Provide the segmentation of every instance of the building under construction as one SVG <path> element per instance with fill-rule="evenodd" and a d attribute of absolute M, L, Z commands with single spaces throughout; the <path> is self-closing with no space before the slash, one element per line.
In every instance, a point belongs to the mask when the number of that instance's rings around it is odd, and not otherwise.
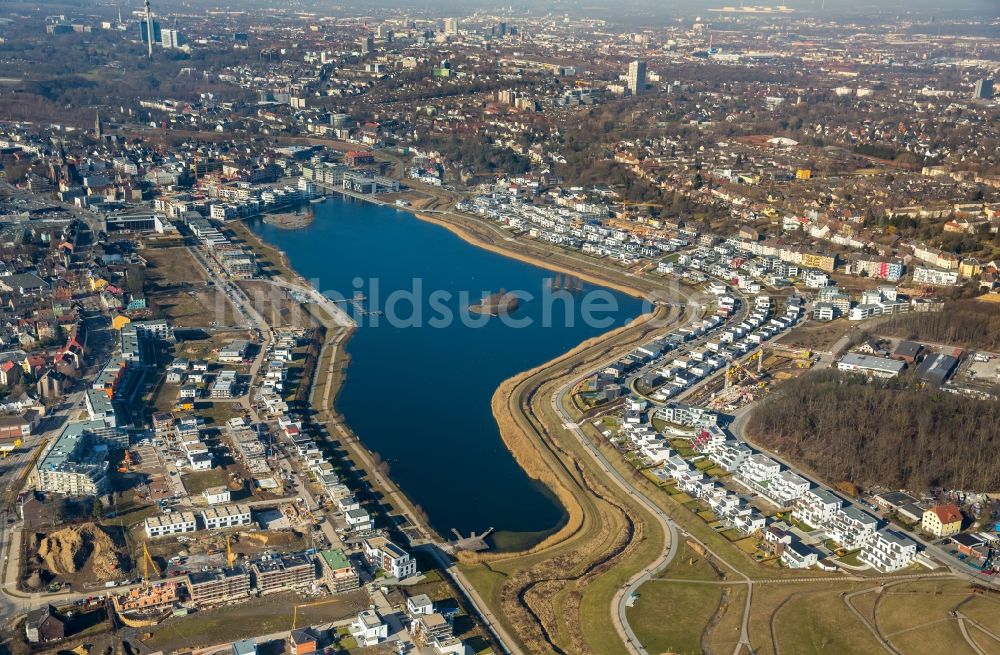
<path fill-rule="evenodd" d="M 358 589 L 360 585 L 360 579 L 358 573 L 342 549 L 328 549 L 320 552 L 324 580 L 332 593 L 344 593 Z"/>
<path fill-rule="evenodd" d="M 186 584 L 190 599 L 199 606 L 214 605 L 244 599 L 250 595 L 250 574 L 245 567 L 239 565 L 210 571 L 193 572 L 188 574 Z"/>
<path fill-rule="evenodd" d="M 254 561 L 250 567 L 253 584 L 258 594 L 262 595 L 275 592 L 293 590 L 308 587 L 314 584 L 316 580 L 316 568 L 312 558 L 302 554 L 291 554 L 274 556 Z"/>
<path fill-rule="evenodd" d="M 121 594 L 113 595 L 111 599 L 114 608 L 117 614 L 133 612 L 148 612 L 169 609 L 179 600 L 178 593 L 178 582 L 161 582 L 132 588 Z"/>

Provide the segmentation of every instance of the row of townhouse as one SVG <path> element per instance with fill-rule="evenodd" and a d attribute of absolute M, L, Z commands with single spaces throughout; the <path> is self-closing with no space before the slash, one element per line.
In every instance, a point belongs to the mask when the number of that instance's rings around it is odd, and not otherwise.
<path fill-rule="evenodd" d="M 858 560 L 881 572 L 889 572 L 903 569 L 911 564 L 917 552 L 916 542 L 901 533 L 888 528 L 879 529 L 879 520 L 856 505 L 846 503 L 837 495 L 826 489 L 816 488 L 809 490 L 800 497 L 792 513 L 795 519 L 810 526 L 823 530 L 828 537 L 848 550 L 861 549 Z"/>
<path fill-rule="evenodd" d="M 657 374 L 668 380 L 651 395 L 655 400 L 666 401 L 689 389 L 694 384 L 726 366 L 732 361 L 749 354 L 761 347 L 763 343 L 791 327 L 799 321 L 801 310 L 797 303 L 789 302 L 784 314 L 770 319 L 769 298 L 760 296 L 755 301 L 768 303 L 755 306 L 755 310 L 739 324 L 726 328 L 717 339 L 706 342 L 703 348 L 694 349 L 682 356 L 676 357 L 659 370 Z M 658 418 L 673 423 L 701 428 L 704 424 L 704 408 L 695 408 L 673 403 L 669 403 L 657 413 Z M 702 336 L 725 325 L 719 316 L 710 318 L 717 321 L 710 330 L 702 331 Z"/>
<path fill-rule="evenodd" d="M 225 504 L 210 506 L 199 511 L 200 525 L 193 511 L 180 511 L 160 514 L 147 517 L 144 522 L 147 537 L 152 538 L 194 532 L 200 529 L 213 530 L 244 526 L 252 524 L 252 514 L 249 506 L 242 504 Z"/>
<path fill-rule="evenodd" d="M 746 535 L 754 534 L 764 529 L 767 519 L 740 495 L 726 489 L 715 480 L 697 469 L 679 455 L 674 454 L 664 460 L 663 464 L 653 473 L 662 479 L 672 479 L 679 489 L 691 496 L 704 501 L 717 517 L 731 527 Z"/>
<path fill-rule="evenodd" d="M 321 451 L 311 438 L 301 433 L 301 423 L 287 423 L 291 419 L 283 418 L 278 421 L 286 437 L 292 442 L 295 453 L 304 463 L 308 471 L 314 476 L 317 483 L 322 489 L 324 494 L 331 502 L 338 503 L 344 498 L 352 497 L 351 491 L 336 474 L 334 465 L 324 458 Z"/>
<path fill-rule="evenodd" d="M 682 246 L 673 243 L 665 234 L 645 235 L 649 230 L 647 226 L 637 224 L 635 229 L 613 228 L 606 225 L 609 212 L 607 207 L 596 208 L 589 205 L 580 209 L 563 207 L 539 206 L 524 202 L 518 198 L 501 192 L 481 195 L 469 202 L 462 204 L 459 209 L 480 215 L 515 230 L 525 230 L 533 238 L 580 250 L 587 254 L 600 257 L 607 257 L 624 262 L 634 262 L 642 258 L 654 258 Z"/>
<path fill-rule="evenodd" d="M 918 265 L 914 267 L 912 282 L 915 284 L 922 284 L 932 286 L 958 286 L 960 282 L 960 276 L 957 269 L 951 270 L 940 269 L 922 265 Z"/>
<path fill-rule="evenodd" d="M 807 268 L 815 268 L 831 274 L 834 271 L 838 262 L 837 254 L 809 250 L 802 247 L 784 243 L 779 240 L 771 239 L 760 241 L 753 241 L 745 239 L 740 239 L 740 248 L 755 255 L 762 256 L 775 256 L 785 262 L 795 264 Z"/>
<path fill-rule="evenodd" d="M 678 394 L 723 365 L 722 360 L 702 361 L 689 367 L 688 360 L 682 357 L 677 357 L 658 370 L 652 371 L 645 376 L 644 381 L 649 387 L 659 386 L 652 396 L 659 400 L 665 400 Z M 656 363 L 664 359 L 667 354 L 680 347 L 687 342 L 708 336 L 719 329 L 725 324 L 724 319 L 718 316 L 710 316 L 696 324 L 673 332 L 652 343 L 660 345 L 660 353 L 644 363 Z M 633 354 L 639 356 L 645 351 L 645 347 L 641 347 Z M 682 422 L 665 419 L 676 424 Z"/>
<path fill-rule="evenodd" d="M 813 487 L 809 481 L 762 453 L 754 453 L 747 444 L 728 435 L 719 426 L 708 426 L 689 441 L 693 449 L 727 471 L 735 473 L 734 478 L 745 487 L 782 507 L 792 507 L 794 519 L 820 530 L 848 551 L 860 549 L 859 560 L 877 570 L 887 572 L 899 570 L 911 564 L 916 554 L 916 543 L 901 533 L 885 528 L 880 530 L 877 519 L 855 505 L 845 503 L 829 490 Z M 673 451 L 668 450 L 661 453 L 654 474 L 662 480 L 672 479 L 682 491 L 705 501 L 716 515 L 733 527 L 749 534 L 764 528 L 764 517 L 750 508 L 743 497 L 726 490 Z M 817 563 L 817 554 L 813 548 L 793 542 L 781 558 L 786 565 L 794 567 L 808 566 Z M 659 441 L 661 436 L 636 429 L 632 437 L 633 443 L 648 449 Z"/>
<path fill-rule="evenodd" d="M 689 441 L 693 449 L 727 471 L 756 480 L 767 478 L 768 484 L 754 485 L 753 491 L 765 490 L 772 494 L 783 484 L 786 488 L 776 493 L 784 500 L 809 487 L 808 482 L 789 471 L 782 472 L 779 464 L 761 454 L 754 454 L 747 444 L 730 436 L 717 426 L 708 426 Z M 695 468 L 687 461 L 672 451 L 653 472 L 662 481 L 673 480 L 680 490 L 704 501 L 718 518 L 741 533 L 749 535 L 764 531 L 768 521 L 740 495 L 724 488 L 716 481 Z M 782 538 L 781 547 L 775 550 L 785 565 L 794 568 L 804 568 L 818 563 L 818 552 L 800 542 L 790 534 Z M 775 536 L 764 532 L 765 539 Z"/>

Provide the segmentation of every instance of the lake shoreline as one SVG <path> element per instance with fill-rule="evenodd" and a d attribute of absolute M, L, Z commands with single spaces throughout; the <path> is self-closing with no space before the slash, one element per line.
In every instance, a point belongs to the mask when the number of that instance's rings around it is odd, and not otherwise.
<path fill-rule="evenodd" d="M 344 198 L 362 199 L 372 204 L 402 211 L 417 219 L 446 229 L 464 242 L 476 248 L 546 271 L 569 274 L 593 284 L 612 289 L 636 298 L 643 298 L 642 290 L 607 278 L 598 271 L 584 271 L 552 261 L 547 261 L 533 253 L 519 251 L 516 245 L 522 241 L 511 236 L 502 243 L 488 243 L 470 227 L 483 221 L 449 214 L 455 221 L 444 220 L 440 217 L 368 198 L 345 194 Z M 346 347 L 353 334 L 352 330 L 340 330 L 334 341 L 323 345 L 319 360 L 325 362 L 327 346 L 334 348 L 335 358 L 331 363 L 338 362 L 339 373 L 335 374 L 317 408 L 337 427 L 343 426 L 354 436 L 353 427 L 347 423 L 346 417 L 335 410 L 336 402 L 348 375 L 347 364 L 351 358 Z M 546 541 L 565 527 L 567 508 L 553 488 L 523 465 L 524 453 L 501 429 L 495 408 L 491 407 L 492 415 L 505 449 L 510 453 L 517 465 L 532 482 L 541 486 L 552 499 L 562 515 L 561 519 L 543 531 L 535 532 L 533 541 Z M 311 285 L 292 265 L 287 252 L 247 225 L 243 225 L 263 249 L 273 251 L 287 273 L 299 284 Z M 413 519 L 423 513 L 412 499 L 392 480 L 393 492 Z M 368 466 L 381 454 L 378 449 L 355 442 L 363 451 L 362 458 Z M 542 369 L 553 364 L 581 346 L 576 343 L 572 348 L 535 366 L 530 370 Z M 424 515 L 414 523 L 426 529 L 429 534 L 437 534 Z M 585 341 L 601 340 L 617 330 L 612 329 L 590 338 Z M 634 316 L 629 315 L 629 322 L 646 315 L 645 310 Z M 502 552 L 519 552 L 527 546 L 522 542 L 517 548 Z M 556 255 L 566 255 L 562 250 L 551 246 L 551 251 Z M 511 534 L 528 534 L 512 530 Z M 526 370 L 516 375 L 530 372 Z"/>

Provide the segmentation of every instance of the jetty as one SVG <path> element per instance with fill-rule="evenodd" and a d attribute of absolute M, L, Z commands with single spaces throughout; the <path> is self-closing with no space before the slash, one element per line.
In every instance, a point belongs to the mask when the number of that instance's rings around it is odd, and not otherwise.
<path fill-rule="evenodd" d="M 447 542 L 446 549 L 452 552 L 464 551 L 481 552 L 489 549 L 486 539 L 493 533 L 494 528 L 490 527 L 480 535 L 473 531 L 468 537 L 463 537 L 457 529 L 453 528 L 452 532 L 457 539 Z"/>
<path fill-rule="evenodd" d="M 382 315 L 383 312 L 379 310 L 369 310 L 365 307 L 364 303 L 367 299 L 363 293 L 357 292 L 351 299 L 344 299 L 332 300 L 329 302 L 336 304 L 344 303 L 345 304 L 351 304 L 355 309 L 356 314 L 362 316 L 377 316 Z"/>

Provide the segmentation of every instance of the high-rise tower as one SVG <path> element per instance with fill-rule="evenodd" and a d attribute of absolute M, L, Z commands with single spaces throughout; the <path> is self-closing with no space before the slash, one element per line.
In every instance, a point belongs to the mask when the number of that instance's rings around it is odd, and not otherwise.
<path fill-rule="evenodd" d="M 147 34 L 148 58 L 152 60 L 153 52 L 154 30 L 150 4 L 149 0 L 145 0 L 144 4 L 145 8 L 145 15 Z"/>
<path fill-rule="evenodd" d="M 645 90 L 646 82 L 646 62 L 637 60 L 630 63 L 628 69 L 627 82 L 628 88 L 633 95 L 639 95 Z"/>

